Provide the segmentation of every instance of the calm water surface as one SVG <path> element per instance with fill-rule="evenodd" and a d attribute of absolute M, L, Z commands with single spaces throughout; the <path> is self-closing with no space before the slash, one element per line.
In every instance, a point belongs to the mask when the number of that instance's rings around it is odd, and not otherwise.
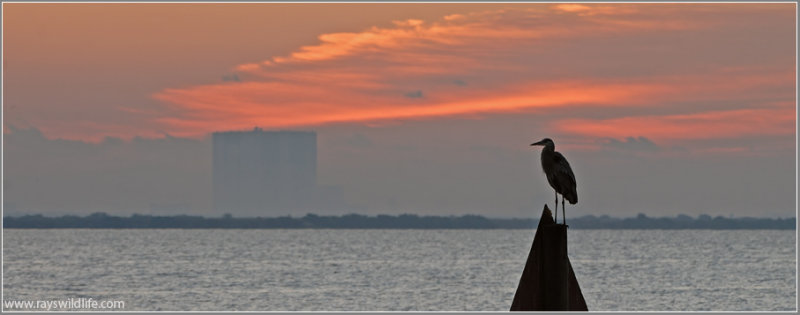
<path fill-rule="evenodd" d="M 509 308 L 534 235 L 532 230 L 28 230 L 6 229 L 3 236 L 4 300 L 49 300 L 73 298 L 126 301 L 126 310 L 273 310 L 279 311 L 350 310 L 385 311 L 505 311 Z M 743 310 L 796 310 L 796 231 L 622 230 L 570 230 L 569 235 L 569 255 L 590 310 Z"/>

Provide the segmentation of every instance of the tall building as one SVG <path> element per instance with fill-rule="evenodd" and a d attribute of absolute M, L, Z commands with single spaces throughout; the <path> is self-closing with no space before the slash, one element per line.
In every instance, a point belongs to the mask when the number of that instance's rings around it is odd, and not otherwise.
<path fill-rule="evenodd" d="M 212 137 L 213 153 L 213 202 L 215 210 L 219 213 L 228 213 L 245 216 L 273 216 L 305 213 L 314 210 L 314 205 L 318 204 L 317 181 L 317 140 L 315 132 L 288 131 L 264 131 L 256 127 L 253 131 L 214 132 Z"/>

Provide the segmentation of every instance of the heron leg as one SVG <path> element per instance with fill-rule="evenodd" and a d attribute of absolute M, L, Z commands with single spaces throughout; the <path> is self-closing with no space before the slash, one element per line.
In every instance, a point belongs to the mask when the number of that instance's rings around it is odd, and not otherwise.
<path fill-rule="evenodd" d="M 554 209 L 555 217 L 554 222 L 557 223 L 557 209 L 558 199 L 558 195 L 557 191 L 553 191 L 555 192 L 555 211 Z"/>
<path fill-rule="evenodd" d="M 563 224 L 566 225 L 565 218 L 565 209 L 564 198 L 562 194 L 562 216 Z"/>

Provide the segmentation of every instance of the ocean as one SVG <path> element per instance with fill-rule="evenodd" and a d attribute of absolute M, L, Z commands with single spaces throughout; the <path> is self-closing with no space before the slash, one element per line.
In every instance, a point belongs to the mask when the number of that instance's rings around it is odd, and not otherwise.
<path fill-rule="evenodd" d="M 534 235 L 534 230 L 175 230 L 168 229 L 136 230 L 39 230 L 5 229 L 3 233 L 3 302 L 81 299 L 125 301 L 124 310 L 170 311 L 509 311 Z M 590 311 L 793 311 L 797 308 L 796 231 L 760 230 L 569 230 L 569 257 Z"/>

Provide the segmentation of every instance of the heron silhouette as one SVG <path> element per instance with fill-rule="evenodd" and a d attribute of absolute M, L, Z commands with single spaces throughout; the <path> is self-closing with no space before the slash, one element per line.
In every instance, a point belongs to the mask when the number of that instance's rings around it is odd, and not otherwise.
<path fill-rule="evenodd" d="M 576 180 L 572 170 L 566 158 L 560 153 L 555 151 L 555 144 L 550 138 L 545 138 L 538 142 L 531 144 L 531 146 L 543 146 L 541 153 L 541 162 L 543 170 L 551 187 L 555 190 L 555 222 L 557 222 L 557 213 L 558 195 L 561 194 L 562 198 L 562 208 L 563 222 L 565 225 L 565 218 L 564 201 L 565 197 L 571 204 L 576 204 L 578 200 L 576 188 Z"/>

